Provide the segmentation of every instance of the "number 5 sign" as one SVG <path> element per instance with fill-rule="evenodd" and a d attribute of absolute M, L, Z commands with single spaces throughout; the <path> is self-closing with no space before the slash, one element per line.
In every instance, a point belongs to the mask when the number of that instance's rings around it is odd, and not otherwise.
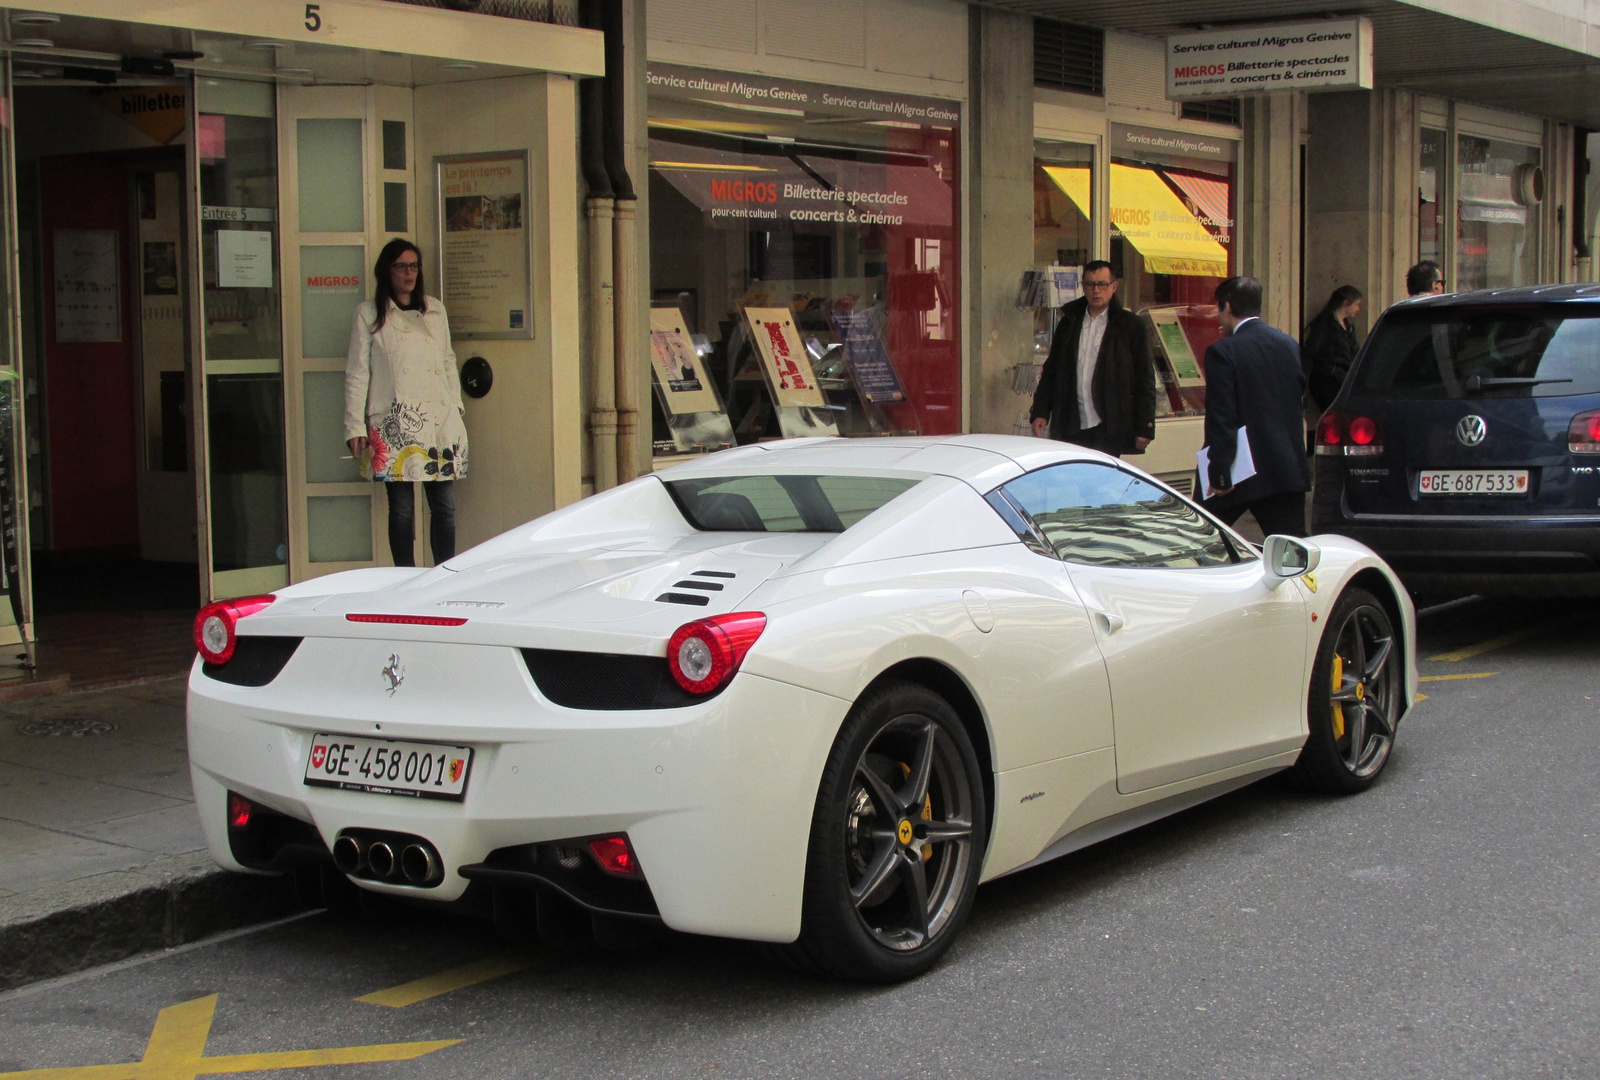
<path fill-rule="evenodd" d="M 307 30 L 313 32 L 318 32 L 322 28 L 321 3 L 306 3 L 304 25 Z"/>

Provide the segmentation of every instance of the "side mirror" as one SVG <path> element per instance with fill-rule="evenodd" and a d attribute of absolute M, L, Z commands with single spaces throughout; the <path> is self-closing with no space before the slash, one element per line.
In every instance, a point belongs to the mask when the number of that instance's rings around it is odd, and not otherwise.
<path fill-rule="evenodd" d="M 1266 538 L 1263 545 L 1263 557 L 1268 587 L 1275 589 L 1284 581 L 1309 574 L 1316 569 L 1320 562 L 1320 550 L 1315 544 L 1284 535 L 1273 535 Z"/>

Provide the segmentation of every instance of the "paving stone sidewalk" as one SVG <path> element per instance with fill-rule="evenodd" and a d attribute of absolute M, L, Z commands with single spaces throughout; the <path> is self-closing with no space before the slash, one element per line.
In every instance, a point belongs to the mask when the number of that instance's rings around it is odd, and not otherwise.
<path fill-rule="evenodd" d="M 43 697 L 0 705 L 0 990 L 180 943 L 285 913 L 295 905 L 292 891 L 284 882 L 222 871 L 207 855 L 192 798 L 185 740 L 184 698 L 186 678 L 176 677 L 117 689 Z"/>

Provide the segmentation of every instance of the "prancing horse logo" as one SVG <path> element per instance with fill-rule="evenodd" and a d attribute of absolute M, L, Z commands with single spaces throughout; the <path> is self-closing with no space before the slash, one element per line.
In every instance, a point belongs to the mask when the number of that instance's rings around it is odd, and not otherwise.
<path fill-rule="evenodd" d="M 398 654 L 391 654 L 386 665 L 381 672 L 381 676 L 386 684 L 386 691 L 391 698 L 405 679 L 405 671 Z"/>

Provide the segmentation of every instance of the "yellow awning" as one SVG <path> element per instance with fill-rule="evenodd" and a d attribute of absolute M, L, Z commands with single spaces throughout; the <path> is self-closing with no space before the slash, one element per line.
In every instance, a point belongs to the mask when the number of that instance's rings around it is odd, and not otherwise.
<path fill-rule="evenodd" d="M 1112 163 L 1110 179 L 1111 219 L 1112 223 L 1145 259 L 1146 268 L 1152 273 L 1220 277 L 1228 276 L 1228 253 L 1160 177 L 1152 169 Z M 1090 176 L 1088 167 L 1044 166 L 1045 172 L 1091 221 Z"/>

